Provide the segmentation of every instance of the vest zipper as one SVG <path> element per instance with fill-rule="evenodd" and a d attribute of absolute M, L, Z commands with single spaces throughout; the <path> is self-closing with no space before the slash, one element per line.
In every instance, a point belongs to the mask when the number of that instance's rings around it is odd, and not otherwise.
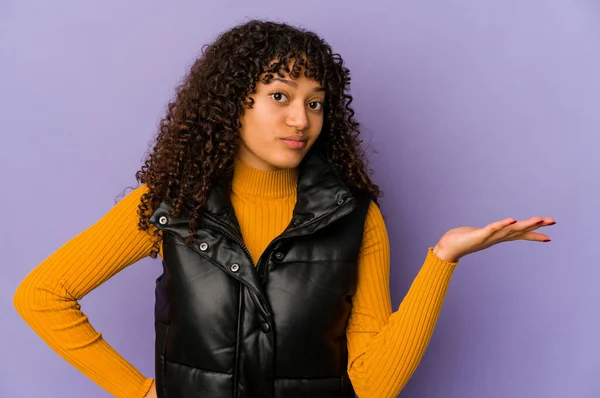
<path fill-rule="evenodd" d="M 254 267 L 254 265 L 251 254 L 243 242 L 238 238 L 224 229 L 210 225 L 205 224 L 201 224 L 201 227 L 204 228 L 210 229 L 218 232 L 224 235 L 229 238 L 235 242 L 243 249 L 251 263 Z"/>
<path fill-rule="evenodd" d="M 263 252 L 263 254 L 267 252 L 273 245 L 281 240 L 288 238 L 286 234 L 310 225 L 335 212 L 340 210 L 343 206 L 340 206 L 329 211 L 323 214 L 319 217 L 311 219 L 310 221 L 302 225 L 292 226 L 292 228 L 287 228 L 283 233 L 272 240 L 268 245 Z M 266 282 L 266 266 L 264 266 L 264 261 L 260 262 L 264 255 L 261 255 L 257 263 L 257 271 L 261 281 Z M 352 205 L 352 210 L 354 207 Z"/>
<path fill-rule="evenodd" d="M 271 247 L 277 242 L 286 238 L 286 234 L 316 222 L 323 218 L 328 216 L 333 213 L 340 210 L 343 206 L 340 206 L 329 211 L 316 218 L 312 219 L 308 222 L 302 225 L 293 226 L 287 229 L 280 235 L 271 241 L 260 256 L 256 264 L 253 261 L 252 256 L 242 240 L 237 237 L 233 234 L 229 232 L 224 228 L 214 226 L 209 224 L 201 223 L 201 227 L 213 230 L 221 233 L 237 243 L 243 250 L 246 254 L 252 265 L 255 266 L 260 279 L 263 283 L 266 282 L 266 268 L 262 259 L 264 254 L 268 252 Z M 220 224 L 220 222 L 212 217 L 204 215 L 212 221 Z"/>
<path fill-rule="evenodd" d="M 224 229 L 216 227 L 211 225 L 201 224 L 202 227 L 216 231 L 221 233 L 235 242 L 243 249 L 251 263 L 254 268 L 255 265 L 253 261 L 252 257 L 249 251 L 243 242 L 243 241 L 236 237 L 232 234 L 228 232 Z M 266 274 L 264 270 L 264 267 L 260 267 L 260 258 L 256 265 L 256 269 L 260 280 L 264 283 Z M 270 243 L 272 243 L 278 239 L 277 238 Z M 271 245 L 267 246 L 270 247 Z"/>
<path fill-rule="evenodd" d="M 201 223 L 201 227 L 204 228 L 216 231 L 220 233 L 229 238 L 238 244 L 243 250 L 245 252 L 253 267 L 255 266 L 251 255 L 249 251 L 245 245 L 243 241 L 238 238 L 233 234 L 227 231 L 226 229 L 217 227 L 215 226 Z M 261 264 L 260 260 L 263 256 L 261 255 L 256 265 L 256 269 L 260 279 L 263 282 L 265 282 L 265 274 L 264 267 L 260 267 Z M 270 246 L 280 238 L 278 236 L 270 243 L 263 253 L 267 251 Z"/>

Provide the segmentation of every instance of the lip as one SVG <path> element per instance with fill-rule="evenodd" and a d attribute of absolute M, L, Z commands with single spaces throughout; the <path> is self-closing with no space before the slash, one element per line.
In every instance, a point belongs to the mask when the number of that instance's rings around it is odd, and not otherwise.
<path fill-rule="evenodd" d="M 296 135 L 295 135 L 291 136 L 283 137 L 280 139 L 284 140 L 291 141 L 307 141 L 307 139 L 308 138 Z"/>
<path fill-rule="evenodd" d="M 307 139 L 303 137 L 293 136 L 289 136 L 291 137 L 287 137 L 281 138 L 281 141 L 289 147 L 295 149 L 300 149 L 305 147 Z"/>

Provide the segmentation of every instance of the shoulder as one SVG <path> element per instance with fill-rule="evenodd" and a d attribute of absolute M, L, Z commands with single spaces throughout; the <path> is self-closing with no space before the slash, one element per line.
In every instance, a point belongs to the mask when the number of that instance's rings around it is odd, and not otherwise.
<path fill-rule="evenodd" d="M 122 194 L 120 195 L 121 199 L 117 201 L 117 205 L 120 203 L 136 203 L 140 201 L 142 196 L 143 195 L 149 192 L 149 188 L 146 184 L 142 184 L 137 187 L 128 187 L 124 189 Z"/>
<path fill-rule="evenodd" d="M 369 203 L 366 216 L 365 223 L 365 230 L 371 231 L 376 230 L 380 233 L 386 231 L 385 221 L 379 205 L 376 200 L 371 200 Z"/>

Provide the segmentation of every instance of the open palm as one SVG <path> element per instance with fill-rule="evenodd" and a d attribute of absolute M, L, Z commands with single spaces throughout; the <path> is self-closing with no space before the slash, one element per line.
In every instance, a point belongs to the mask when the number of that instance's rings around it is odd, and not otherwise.
<path fill-rule="evenodd" d="M 538 241 L 542 242 L 551 240 L 547 235 L 534 231 L 539 228 L 556 224 L 552 218 L 533 217 L 527 220 L 518 221 L 513 218 L 504 219 L 490 224 L 482 228 L 467 226 L 451 229 L 441 238 L 434 249 L 434 253 L 439 257 L 445 260 L 454 262 L 468 254 L 483 250 L 501 242 L 520 240 Z"/>

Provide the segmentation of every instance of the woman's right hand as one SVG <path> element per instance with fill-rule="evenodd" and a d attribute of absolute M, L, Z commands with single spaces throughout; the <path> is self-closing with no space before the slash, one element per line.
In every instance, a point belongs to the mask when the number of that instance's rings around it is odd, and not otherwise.
<path fill-rule="evenodd" d="M 144 397 L 145 398 L 157 398 L 157 394 L 156 389 L 155 380 L 153 380 L 152 384 L 148 392 Z"/>

